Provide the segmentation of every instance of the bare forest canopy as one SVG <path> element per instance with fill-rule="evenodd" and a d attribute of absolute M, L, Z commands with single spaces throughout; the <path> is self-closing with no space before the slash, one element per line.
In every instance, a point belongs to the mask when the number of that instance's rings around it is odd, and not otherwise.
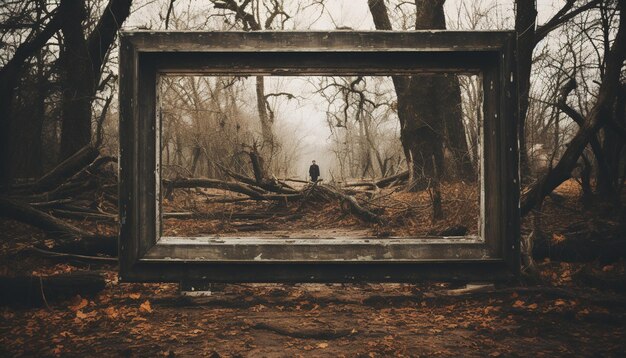
<path fill-rule="evenodd" d="M 445 29 L 478 30 L 515 29 L 518 35 L 517 53 L 520 113 L 519 136 L 522 185 L 521 215 L 533 212 L 538 232 L 543 202 L 559 197 L 553 191 L 564 183 L 578 185 L 583 210 L 621 219 L 626 168 L 626 90 L 624 64 L 626 52 L 625 0 L 397 1 L 371 0 L 361 2 L 228 0 L 76 0 L 42 1 L 3 1 L 0 6 L 0 182 L 3 214 L 70 237 L 100 238 L 61 221 L 56 216 L 91 216 L 115 221 L 118 141 L 117 33 L 121 29 L 228 31 L 289 30 L 412 30 Z M 233 202 L 254 199 L 261 205 L 280 205 L 276 197 L 309 201 L 340 201 L 358 221 L 378 223 L 383 219 L 402 217 L 402 209 L 425 221 L 416 223 L 399 222 L 388 235 L 406 229 L 409 234 L 478 233 L 479 194 L 480 146 L 480 75 L 450 74 L 446 76 L 382 77 L 163 77 L 161 84 L 163 206 L 168 213 L 198 214 L 198 199 Z M 308 163 L 315 158 L 322 167 L 322 185 L 285 181 L 306 179 Z M 424 197 L 407 199 L 414 207 L 372 201 L 372 197 L 402 200 L 401 195 Z M 198 232 L 233 229 L 210 227 Z M 532 234 L 524 248 L 531 251 Z M 230 184 L 226 199 L 223 182 Z M 386 212 L 377 212 L 376 205 L 383 205 Z"/>

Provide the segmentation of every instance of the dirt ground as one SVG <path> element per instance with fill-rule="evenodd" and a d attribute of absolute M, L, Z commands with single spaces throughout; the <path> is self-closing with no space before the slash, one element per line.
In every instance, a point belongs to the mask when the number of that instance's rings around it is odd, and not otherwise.
<path fill-rule="evenodd" d="M 181 297 L 177 284 L 122 284 L 117 281 L 116 265 L 60 261 L 29 254 L 28 249 L 33 243 L 47 241 L 43 233 L 14 221 L 0 219 L 0 275 L 46 275 L 87 270 L 103 272 L 107 279 L 106 289 L 94 296 L 75 296 L 67 300 L 50 302 L 42 307 L 14 306 L 0 307 L 0 357 L 38 356 L 86 357 L 194 357 L 198 356 L 221 357 L 377 357 L 398 356 L 491 357 L 584 356 L 622 357 L 626 355 L 626 292 L 624 285 L 606 289 L 585 280 L 583 273 L 590 272 L 622 280 L 626 274 L 625 262 L 558 263 L 547 260 L 537 263 L 544 282 L 539 287 L 520 281 L 498 283 L 484 291 L 454 291 L 465 286 L 465 282 L 397 284 L 231 284 L 216 288 L 209 297 Z M 560 192 L 566 199 L 557 204 L 548 199 L 545 208 L 544 231 L 557 239 L 564 235 L 570 223 L 586 219 L 585 213 L 571 210 L 575 207 L 575 188 L 564 186 Z M 111 227 L 101 223 L 71 221 L 102 233 L 111 232 Z"/>
<path fill-rule="evenodd" d="M 88 356 L 269 357 L 296 356 L 361 357 L 409 356 L 606 356 L 621 357 L 626 351 L 626 301 L 623 295 L 567 285 L 563 288 L 538 289 L 501 287 L 490 293 L 478 293 L 456 297 L 439 296 L 437 292 L 449 292 L 451 284 L 372 284 L 352 285 L 330 284 L 261 284 L 229 285 L 206 298 L 187 298 L 179 295 L 176 284 L 117 284 L 114 271 L 107 271 L 111 279 L 106 290 L 94 297 L 78 297 L 41 308 L 0 308 L 0 356 Z M 546 263 L 541 268 L 557 274 L 558 279 L 569 277 L 572 266 Z M 73 269 L 63 265 L 56 265 L 57 270 Z"/>

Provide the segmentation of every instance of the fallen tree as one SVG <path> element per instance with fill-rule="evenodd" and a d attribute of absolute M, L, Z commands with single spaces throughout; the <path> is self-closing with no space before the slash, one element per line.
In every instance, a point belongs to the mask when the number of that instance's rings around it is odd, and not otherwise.
<path fill-rule="evenodd" d="M 86 296 L 93 295 L 103 290 L 106 285 L 105 280 L 103 275 L 97 272 L 80 271 L 71 273 L 51 276 L 30 276 L 0 277 L 0 305 L 15 304 L 29 306 L 39 306 L 53 302 L 70 298 L 77 295 Z"/>
<path fill-rule="evenodd" d="M 409 174 L 408 170 L 402 172 L 395 175 L 389 176 L 378 180 L 374 183 L 377 187 L 382 188 L 390 186 L 398 182 L 409 179 Z"/>
<path fill-rule="evenodd" d="M 30 189 L 34 192 L 45 191 L 61 184 L 75 173 L 89 166 L 99 155 L 99 150 L 90 144 L 89 144 L 78 151 L 63 161 L 50 171 L 37 180 Z"/>
<path fill-rule="evenodd" d="M 164 179 L 163 181 L 163 185 L 166 189 L 165 197 L 169 197 L 171 194 L 171 190 L 177 188 L 207 188 L 227 190 L 245 195 L 254 200 L 269 200 L 292 201 L 300 198 L 300 193 L 298 192 L 287 194 L 271 193 L 264 189 L 246 183 L 238 182 L 224 181 L 215 179 L 203 178 L 179 178 L 174 180 Z"/>
<path fill-rule="evenodd" d="M 620 258 L 626 257 L 626 224 L 622 223 L 614 223 L 605 222 L 594 228 L 585 223 L 577 223 L 569 226 L 570 232 L 562 235 L 546 236 L 548 235 L 536 235 L 533 245 L 533 258 L 538 259 L 549 258 L 554 261 L 577 262 L 588 262 L 596 260 L 607 263 L 616 261 Z"/>
<path fill-rule="evenodd" d="M 376 223 L 381 223 L 384 221 L 382 217 L 374 213 L 360 205 L 354 196 L 344 194 L 340 191 L 329 186 L 323 185 L 319 185 L 313 190 L 318 190 L 329 196 L 337 199 L 341 201 L 342 208 L 346 208 L 353 214 L 358 217 L 367 222 Z"/>
<path fill-rule="evenodd" d="M 93 234 L 84 230 L 75 227 L 53 216 L 35 208 L 28 204 L 12 199 L 0 197 L 0 216 L 16 220 L 38 228 L 42 230 L 54 240 L 55 244 L 55 249 L 62 252 L 89 255 L 94 255 L 103 254 L 113 256 L 117 256 L 117 236 L 109 236 Z"/>
<path fill-rule="evenodd" d="M 596 135 L 600 128 L 606 125 L 610 118 L 611 107 L 618 91 L 623 64 L 626 57 L 626 9 L 621 8 L 619 12 L 620 21 L 616 35 L 610 50 L 604 54 L 605 68 L 601 81 L 595 103 L 586 116 L 581 116 L 582 123 L 579 123 L 579 128 L 555 166 L 554 166 L 540 178 L 522 195 L 520 209 L 522 217 L 527 214 L 558 186 L 571 177 L 571 172 L 576 166 L 584 150 Z M 626 1 L 619 1 L 620 8 L 626 6 Z"/>
<path fill-rule="evenodd" d="M 255 179 L 236 173 L 232 171 L 220 164 L 216 163 L 217 167 L 221 170 L 227 175 L 236 180 L 254 187 L 257 186 L 262 189 L 273 192 L 281 194 L 296 194 L 299 192 L 293 188 L 285 183 L 273 178 L 272 179 L 262 178 L 258 181 Z"/>

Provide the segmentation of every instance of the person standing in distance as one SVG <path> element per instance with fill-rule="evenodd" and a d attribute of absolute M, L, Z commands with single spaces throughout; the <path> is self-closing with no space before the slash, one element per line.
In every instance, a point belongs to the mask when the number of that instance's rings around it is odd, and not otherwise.
<path fill-rule="evenodd" d="M 320 175 L 320 171 L 319 167 L 316 163 L 314 159 L 312 162 L 312 164 L 309 169 L 309 173 L 312 182 L 317 182 L 318 179 Z"/>

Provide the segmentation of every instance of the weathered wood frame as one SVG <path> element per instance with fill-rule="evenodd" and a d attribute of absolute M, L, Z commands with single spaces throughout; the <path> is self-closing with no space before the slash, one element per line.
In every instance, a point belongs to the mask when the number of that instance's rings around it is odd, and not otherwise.
<path fill-rule="evenodd" d="M 119 192 L 120 202 L 120 279 L 124 281 L 161 281 L 202 280 L 210 282 L 322 282 L 383 281 L 404 282 L 425 279 L 494 279 L 510 277 L 519 273 L 519 199 L 517 74 L 515 61 L 516 37 L 513 32 L 464 32 L 442 31 L 392 32 L 160 32 L 135 31 L 121 33 L 119 66 L 120 146 Z M 483 79 L 484 103 L 481 192 L 482 234 L 480 238 L 333 238 L 300 240 L 225 238 L 160 238 L 160 145 L 160 124 L 157 106 L 157 84 L 160 74 L 296 75 L 407 75 L 425 72 L 481 72 Z"/>

